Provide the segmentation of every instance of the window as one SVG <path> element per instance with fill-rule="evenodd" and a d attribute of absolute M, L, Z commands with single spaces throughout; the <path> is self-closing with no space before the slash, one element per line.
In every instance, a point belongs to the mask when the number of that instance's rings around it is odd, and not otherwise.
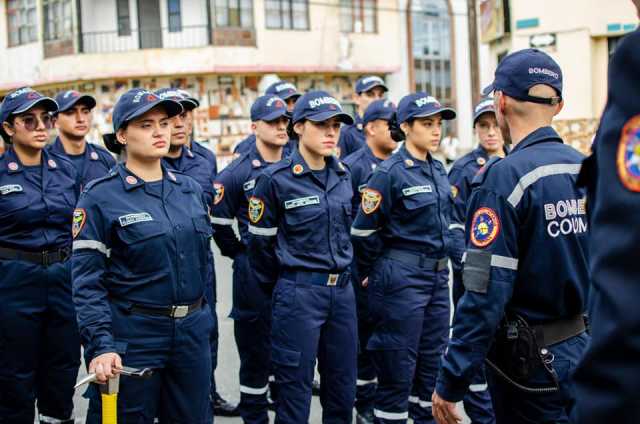
<path fill-rule="evenodd" d="M 369 33 L 373 33 L 377 31 L 377 9 L 376 0 L 340 0 L 340 23 L 342 32 Z"/>
<path fill-rule="evenodd" d="M 36 0 L 7 0 L 7 19 L 8 43 L 9 47 L 25 44 L 37 41 L 37 19 Z"/>
<path fill-rule="evenodd" d="M 215 0 L 216 25 L 222 27 L 230 27 L 253 28 L 253 7 L 252 0 Z"/>
<path fill-rule="evenodd" d="M 46 41 L 50 41 L 68 39 L 72 36 L 72 28 L 73 22 L 72 5 L 71 0 L 43 0 L 44 39 Z"/>
<path fill-rule="evenodd" d="M 131 22 L 130 15 L 129 0 L 117 0 L 116 7 L 117 5 L 117 14 L 118 36 L 131 36 Z"/>
<path fill-rule="evenodd" d="M 270 29 L 284 29 L 309 30 L 308 4 L 308 0 L 265 0 L 266 16 L 266 26 Z"/>
<path fill-rule="evenodd" d="M 181 13 L 181 7 L 180 0 L 167 0 L 168 10 L 168 14 L 169 32 L 182 32 Z"/>
<path fill-rule="evenodd" d="M 446 0 L 413 0 L 411 10 L 412 50 L 414 82 L 416 91 L 425 91 L 444 104 L 451 104 L 452 100 L 451 55 L 451 21 Z"/>

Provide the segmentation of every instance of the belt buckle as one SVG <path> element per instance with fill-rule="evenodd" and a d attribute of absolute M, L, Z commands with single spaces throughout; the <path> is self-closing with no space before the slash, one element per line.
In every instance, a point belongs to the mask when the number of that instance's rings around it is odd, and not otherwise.
<path fill-rule="evenodd" d="M 186 317 L 189 311 L 189 306 L 187 305 L 174 305 L 173 307 L 172 305 L 171 316 L 173 318 L 182 318 Z"/>
<path fill-rule="evenodd" d="M 329 274 L 329 276 L 327 280 L 327 286 L 336 286 L 339 278 L 340 274 Z"/>

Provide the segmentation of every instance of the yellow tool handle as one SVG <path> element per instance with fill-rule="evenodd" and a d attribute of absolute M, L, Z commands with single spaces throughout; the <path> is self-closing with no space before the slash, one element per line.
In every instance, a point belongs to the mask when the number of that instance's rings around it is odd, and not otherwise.
<path fill-rule="evenodd" d="M 102 424 L 117 424 L 117 393 L 113 394 L 105 394 L 101 394 L 102 406 Z"/>

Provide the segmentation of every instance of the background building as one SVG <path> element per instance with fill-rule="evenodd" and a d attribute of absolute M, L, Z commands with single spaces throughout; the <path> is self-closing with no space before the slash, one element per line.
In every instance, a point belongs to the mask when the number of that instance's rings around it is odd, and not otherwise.
<path fill-rule="evenodd" d="M 20 86 L 29 85 L 49 94 L 64 89 L 72 88 L 95 95 L 98 100 L 94 137 L 111 129 L 110 112 L 119 94 L 132 87 L 158 88 L 169 85 L 188 89 L 201 99 L 202 107 L 198 110 L 196 130 L 198 138 L 208 140 L 222 154 L 249 132 L 249 109 L 252 102 L 269 84 L 279 78 L 295 82 L 300 90 L 319 88 L 329 90 L 351 109 L 352 86 L 359 75 L 376 74 L 385 78 L 391 90 L 390 97 L 395 101 L 412 89 L 426 90 L 460 111 L 458 121 L 448 128 L 449 134 L 470 140 L 471 100 L 466 0 L 76 0 L 0 0 L 0 47 L 0 95 Z"/>
<path fill-rule="evenodd" d="M 582 151 L 588 151 L 606 102 L 608 61 L 620 39 L 626 34 L 636 29 L 638 22 L 637 14 L 631 1 L 613 0 L 478 0 L 479 10 L 478 14 L 480 37 L 487 47 L 481 51 L 481 82 L 486 85 L 491 82 L 496 65 L 509 52 L 525 48 L 536 47 L 550 54 L 560 64 L 564 74 L 564 93 L 565 107 L 556 120 L 556 127 L 567 140 Z"/>

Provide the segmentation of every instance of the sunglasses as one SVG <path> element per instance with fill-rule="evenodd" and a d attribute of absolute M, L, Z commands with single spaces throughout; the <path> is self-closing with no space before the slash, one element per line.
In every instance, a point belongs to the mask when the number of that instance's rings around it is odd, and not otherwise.
<path fill-rule="evenodd" d="M 54 118 L 50 115 L 47 114 L 40 117 L 33 115 L 27 115 L 21 116 L 16 119 L 16 122 L 21 122 L 24 128 L 28 131 L 33 131 L 37 129 L 40 121 L 47 130 L 48 130 L 53 128 Z"/>

